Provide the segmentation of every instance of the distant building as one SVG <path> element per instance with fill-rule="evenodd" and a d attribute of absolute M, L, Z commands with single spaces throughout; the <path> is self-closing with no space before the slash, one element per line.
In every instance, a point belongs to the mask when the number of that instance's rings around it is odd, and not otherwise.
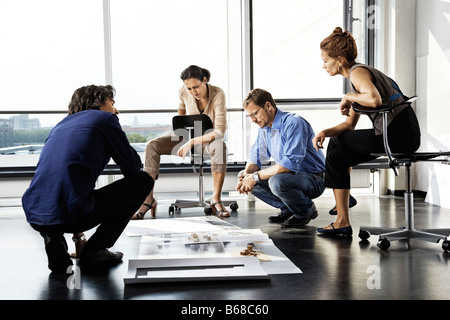
<path fill-rule="evenodd" d="M 136 127 L 126 126 L 122 126 L 122 129 L 127 133 L 137 133 L 142 135 L 146 135 L 155 134 L 161 135 L 170 133 L 172 130 L 172 126 L 168 125 L 157 125 L 153 126 L 142 126 Z"/>
<path fill-rule="evenodd" d="M 40 129 L 41 127 L 39 119 L 37 118 L 30 119 L 28 114 L 21 114 L 17 116 L 11 116 L 10 118 L 13 122 L 13 129 L 17 130 L 24 129 Z"/>
<path fill-rule="evenodd" d="M 13 120 L 9 119 L 0 119 L 0 148 L 8 147 L 13 146 L 14 142 L 13 135 Z"/>

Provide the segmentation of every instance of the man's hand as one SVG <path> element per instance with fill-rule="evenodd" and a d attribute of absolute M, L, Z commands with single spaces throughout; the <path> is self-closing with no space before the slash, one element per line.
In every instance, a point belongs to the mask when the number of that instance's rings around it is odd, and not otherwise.
<path fill-rule="evenodd" d="M 252 191 L 254 186 L 255 186 L 256 182 L 253 178 L 253 174 L 247 174 L 243 175 L 240 175 L 238 178 L 238 182 L 236 188 L 237 191 L 241 194 L 247 194 Z"/>

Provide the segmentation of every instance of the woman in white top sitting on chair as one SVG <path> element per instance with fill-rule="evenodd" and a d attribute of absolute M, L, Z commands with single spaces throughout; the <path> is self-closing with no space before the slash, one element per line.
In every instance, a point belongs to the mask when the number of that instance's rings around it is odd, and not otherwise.
<path fill-rule="evenodd" d="M 172 138 L 173 134 L 157 138 L 148 142 L 145 151 L 144 171 L 148 173 L 156 180 L 159 174 L 160 160 L 160 156 L 174 154 L 184 158 L 194 145 L 201 145 L 211 156 L 211 169 L 214 187 L 214 192 L 211 201 L 211 205 L 214 214 L 224 217 L 230 216 L 230 212 L 227 211 L 221 201 L 221 194 L 227 166 L 226 160 L 226 146 L 222 139 L 224 137 L 226 129 L 226 113 L 225 94 L 221 88 L 209 84 L 211 74 L 208 70 L 194 65 L 191 65 L 182 72 L 180 77 L 183 81 L 183 85 L 179 91 L 180 101 L 177 114 L 182 115 L 204 114 L 210 117 L 215 129 L 202 136 L 191 139 L 177 150 L 173 149 L 179 144 L 179 140 Z M 156 209 L 156 201 L 153 196 L 153 189 L 132 219 L 143 219 L 147 211 L 151 209 L 151 214 L 154 218 Z"/>

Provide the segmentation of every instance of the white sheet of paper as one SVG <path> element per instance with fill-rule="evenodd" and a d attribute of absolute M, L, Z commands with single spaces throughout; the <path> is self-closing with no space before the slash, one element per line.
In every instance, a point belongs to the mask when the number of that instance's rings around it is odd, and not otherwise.
<path fill-rule="evenodd" d="M 191 233 L 169 234 L 154 236 L 142 236 L 139 251 L 139 255 L 138 259 L 174 259 L 205 258 L 234 257 L 242 257 L 241 252 L 245 250 L 248 243 L 253 243 L 255 251 L 263 269 L 269 274 L 283 274 L 302 273 L 302 271 L 285 256 L 275 245 L 268 235 L 257 229 L 242 229 L 238 230 L 227 230 L 207 232 Z"/>
<path fill-rule="evenodd" d="M 152 235 L 168 234 L 192 232 L 210 231 L 232 229 L 240 229 L 240 228 L 214 216 L 205 216 L 201 217 L 174 218 L 170 219 L 155 219 L 133 220 L 129 222 L 124 232 L 129 236 Z"/>
<path fill-rule="evenodd" d="M 257 258 L 244 258 L 201 258 L 179 259 L 143 259 L 129 260 L 128 274 L 124 279 L 125 284 L 140 283 L 163 282 L 200 281 L 222 280 L 255 279 L 267 279 L 268 275 L 262 268 Z"/>
<path fill-rule="evenodd" d="M 131 280 L 135 278 L 136 268 L 148 264 L 154 265 L 151 261 L 156 261 L 168 267 L 157 272 L 168 270 L 174 275 L 178 269 L 170 269 L 171 264 L 178 265 L 197 258 L 199 263 L 204 263 L 218 259 L 255 259 L 266 274 L 298 274 L 303 272 L 279 250 L 268 236 L 259 229 L 242 229 L 214 216 L 198 217 L 175 218 L 169 219 L 151 219 L 131 221 L 125 231 L 130 236 L 141 236 L 138 259 L 130 260 L 129 271 L 126 283 L 141 282 L 142 278 Z M 253 243 L 257 257 L 241 255 L 246 248 L 248 243 Z M 150 279 L 143 282 L 166 281 L 163 273 L 158 280 Z M 184 278 L 186 272 L 182 271 L 180 277 Z M 207 278 L 198 280 L 216 279 L 206 276 Z M 157 275 L 155 268 L 151 274 Z M 200 276 L 207 273 L 196 273 Z M 216 266 L 212 269 L 221 269 Z M 237 269 L 232 271 L 239 273 Z M 196 278 L 191 276 L 190 280 Z M 224 262 L 227 260 L 217 260 Z"/>

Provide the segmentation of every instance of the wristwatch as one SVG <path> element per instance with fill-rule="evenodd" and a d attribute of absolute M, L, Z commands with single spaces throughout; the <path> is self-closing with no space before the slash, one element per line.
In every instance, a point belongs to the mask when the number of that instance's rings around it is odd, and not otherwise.
<path fill-rule="evenodd" d="M 259 182 L 260 180 L 258 172 L 257 171 L 253 173 L 253 178 L 255 182 Z"/>

